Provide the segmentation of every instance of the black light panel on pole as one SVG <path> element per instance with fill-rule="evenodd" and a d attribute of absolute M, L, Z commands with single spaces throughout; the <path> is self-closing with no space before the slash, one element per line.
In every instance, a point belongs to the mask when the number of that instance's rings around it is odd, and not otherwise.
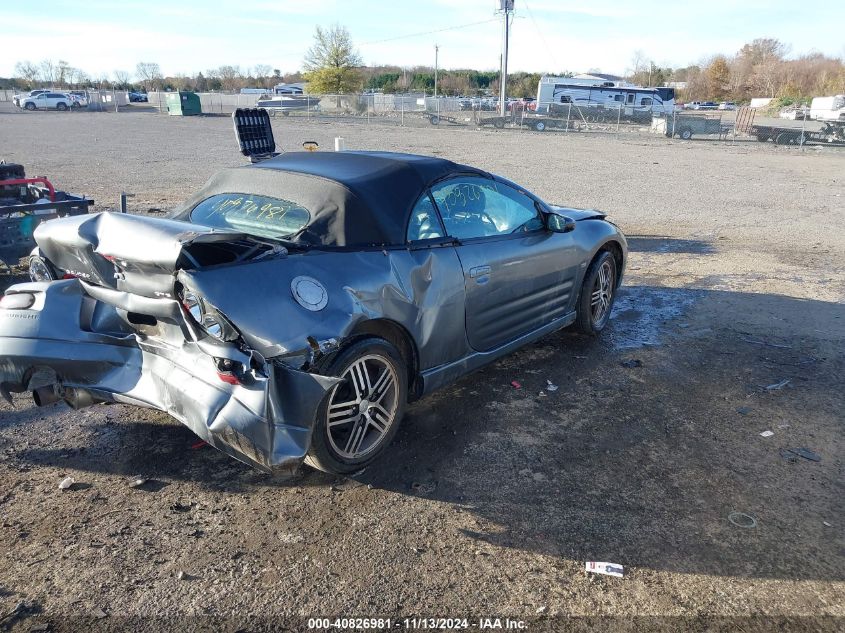
<path fill-rule="evenodd" d="M 500 0 L 500 11 L 514 11 L 514 0 Z"/>

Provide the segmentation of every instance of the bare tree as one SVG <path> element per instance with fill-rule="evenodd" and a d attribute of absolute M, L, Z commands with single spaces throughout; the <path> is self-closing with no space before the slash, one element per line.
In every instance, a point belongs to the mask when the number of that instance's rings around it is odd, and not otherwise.
<path fill-rule="evenodd" d="M 20 61 L 15 64 L 15 72 L 16 76 L 24 80 L 28 85 L 32 85 L 39 78 L 39 68 L 35 64 L 28 60 L 24 61 Z"/>
<path fill-rule="evenodd" d="M 54 78 L 57 85 L 63 86 L 70 82 L 68 77 L 69 72 L 72 68 L 68 62 L 64 60 L 60 60 L 55 64 L 54 71 Z"/>
<path fill-rule="evenodd" d="M 40 64 L 40 75 L 42 80 L 46 83 L 52 85 L 55 81 L 56 67 L 53 61 L 45 58 Z"/>
<path fill-rule="evenodd" d="M 113 74 L 117 86 L 121 89 L 128 89 L 129 85 L 129 81 L 131 76 L 129 72 L 124 70 L 114 70 L 112 74 Z"/>
<path fill-rule="evenodd" d="M 230 91 L 234 90 L 240 87 L 243 82 L 243 73 L 239 66 L 225 65 L 211 71 L 209 71 L 209 75 L 217 78 L 220 80 L 223 90 Z"/>
<path fill-rule="evenodd" d="M 163 78 L 159 65 L 157 63 L 145 62 L 139 62 L 136 67 L 136 74 L 143 84 L 147 92 L 151 89 L 159 87 Z"/>

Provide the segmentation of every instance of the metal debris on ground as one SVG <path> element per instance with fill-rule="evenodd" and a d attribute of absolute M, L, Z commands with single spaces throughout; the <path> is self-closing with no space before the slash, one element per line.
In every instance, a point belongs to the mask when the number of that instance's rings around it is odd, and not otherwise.
<path fill-rule="evenodd" d="M 639 359 L 627 359 L 629 360 L 622 361 L 621 364 L 623 367 L 630 368 L 635 368 L 642 367 L 642 361 Z"/>
<path fill-rule="evenodd" d="M 554 392 L 558 390 L 560 388 L 555 384 L 550 381 L 551 380 L 546 380 L 547 384 L 546 390 L 549 392 Z"/>
<path fill-rule="evenodd" d="M 738 527 L 745 529 L 755 528 L 757 525 L 757 520 L 752 516 L 748 514 L 734 511 L 729 514 L 728 517 L 729 522 Z"/>
<path fill-rule="evenodd" d="M 760 436 L 765 438 L 770 437 L 774 435 L 773 431 L 769 430 L 765 430 L 759 434 Z"/>
<path fill-rule="evenodd" d="M 59 490 L 68 490 L 76 483 L 73 477 L 67 476 L 58 485 Z"/>
<path fill-rule="evenodd" d="M 624 570 L 622 565 L 606 562 L 587 561 L 585 564 L 585 571 L 593 573 L 618 577 L 623 577 Z"/>
<path fill-rule="evenodd" d="M 805 447 L 800 447 L 796 448 L 792 448 L 782 449 L 780 452 L 781 456 L 789 461 L 796 462 L 799 457 L 812 461 L 817 462 L 821 461 L 821 456 L 817 453 Z"/>
<path fill-rule="evenodd" d="M 768 391 L 780 390 L 792 381 L 789 379 L 785 379 L 777 383 L 771 384 L 764 387 Z"/>
<path fill-rule="evenodd" d="M 127 485 L 131 488 L 135 488 L 140 487 L 147 483 L 148 479 L 139 476 L 131 479 Z"/>

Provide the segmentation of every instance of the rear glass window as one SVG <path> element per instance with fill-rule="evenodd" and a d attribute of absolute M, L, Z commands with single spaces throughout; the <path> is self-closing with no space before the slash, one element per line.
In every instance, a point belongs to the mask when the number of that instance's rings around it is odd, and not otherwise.
<path fill-rule="evenodd" d="M 311 218 L 310 212 L 298 203 L 283 199 L 240 193 L 224 193 L 210 197 L 196 205 L 191 212 L 191 222 L 210 227 L 235 230 L 260 237 L 281 239 L 292 237 L 306 227 Z"/>

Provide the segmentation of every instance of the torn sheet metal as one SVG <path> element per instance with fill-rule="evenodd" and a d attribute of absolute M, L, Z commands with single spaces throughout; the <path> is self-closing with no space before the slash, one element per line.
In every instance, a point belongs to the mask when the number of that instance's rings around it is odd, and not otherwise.
<path fill-rule="evenodd" d="M 9 392 L 30 391 L 52 385 L 64 399 L 79 392 L 91 395 L 89 402 L 118 402 L 149 407 L 169 413 L 213 446 L 235 458 L 266 471 L 276 467 L 287 468 L 300 462 L 308 450 L 313 422 L 322 398 L 340 379 L 311 374 L 269 361 L 260 370 L 247 372 L 239 385 L 228 384 L 220 379 L 212 357 L 197 344 L 181 338 L 179 326 L 158 322 L 164 331 L 161 340 L 150 340 L 122 326 L 115 309 L 97 300 L 100 313 L 110 308 L 113 315 L 95 314 L 85 305 L 94 302 L 78 279 L 46 283 L 19 284 L 13 291 L 35 294 L 37 314 L 0 310 L 0 387 Z M 250 356 L 229 346 L 228 354 L 248 368 Z M 161 300 L 162 306 L 175 302 Z"/>

